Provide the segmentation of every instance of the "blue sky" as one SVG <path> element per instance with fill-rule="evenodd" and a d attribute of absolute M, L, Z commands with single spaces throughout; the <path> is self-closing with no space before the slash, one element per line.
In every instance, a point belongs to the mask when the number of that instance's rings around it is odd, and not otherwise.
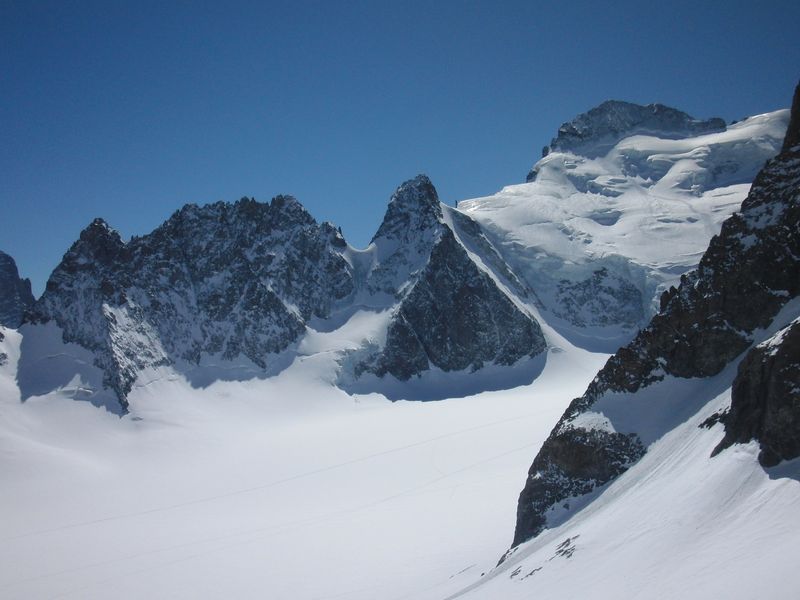
<path fill-rule="evenodd" d="M 125 236 L 148 233 L 183 204 L 235 200 L 247 194 L 265 202 L 278 193 L 295 194 L 317 219 L 334 221 L 353 245 L 364 247 L 377 228 L 392 190 L 419 172 L 428 173 L 446 203 L 492 193 L 505 185 L 520 182 L 561 123 L 609 98 L 670 104 L 698 117 L 720 116 L 729 120 L 788 106 L 800 73 L 799 2 L 400 2 L 153 2 L 0 1 L 0 249 L 12 254 L 39 294 L 49 274 L 84 226 L 100 215 Z"/>

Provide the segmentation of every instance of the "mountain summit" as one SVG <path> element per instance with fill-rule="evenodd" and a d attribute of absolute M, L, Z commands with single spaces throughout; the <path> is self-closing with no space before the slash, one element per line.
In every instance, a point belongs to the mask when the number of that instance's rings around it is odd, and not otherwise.
<path fill-rule="evenodd" d="M 563 124 L 559 128 L 556 137 L 552 139 L 549 148 L 545 148 L 545 155 L 550 151 L 569 152 L 592 158 L 603 155 L 621 139 L 635 135 L 649 135 L 667 139 L 674 139 L 697 136 L 701 134 L 724 131 L 726 127 L 725 120 L 718 118 L 703 120 L 697 119 L 682 111 L 657 103 L 645 105 L 616 100 L 609 100 Z"/>

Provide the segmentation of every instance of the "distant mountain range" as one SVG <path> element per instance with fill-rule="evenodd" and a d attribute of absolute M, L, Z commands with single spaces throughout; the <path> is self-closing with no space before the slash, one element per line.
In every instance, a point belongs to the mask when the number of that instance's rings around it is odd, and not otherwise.
<path fill-rule="evenodd" d="M 724 219 L 738 209 L 758 169 L 779 150 L 788 119 L 788 110 L 757 116 L 728 127 L 719 118 L 701 122 L 669 107 L 608 101 L 561 127 L 547 154 L 533 168 L 526 184 L 508 187 L 494 196 L 460 202 L 456 208 L 442 204 L 431 181 L 423 174 L 401 185 L 391 198 L 383 222 L 366 250 L 351 247 L 332 223 L 317 223 L 295 198 L 280 195 L 267 204 L 243 197 L 239 202 L 184 206 L 152 233 L 126 241 L 101 218 L 90 223 L 57 266 L 36 304 L 18 290 L 4 300 L 13 327 L 27 310 L 25 331 L 54 324 L 63 343 L 83 347 L 102 374 L 102 386 L 115 394 L 123 410 L 138 376 L 147 369 L 170 367 L 184 373 L 214 362 L 253 375 L 274 373 L 296 354 L 309 330 L 327 329 L 358 310 L 380 315 L 383 323 L 356 347 L 341 349 L 339 386 L 367 392 L 442 373 L 474 374 L 477 389 L 493 385 L 475 376 L 490 365 L 494 371 L 543 356 L 550 342 L 543 326 L 581 347 L 609 351 L 629 341 L 656 311 L 659 294 L 694 267 Z M 36 380 L 36 369 L 47 369 L 48 344 L 37 344 L 23 363 L 26 381 Z M 22 396 L 45 391 L 36 384 Z M 23 290 L 24 284 L 8 285 L 4 289 Z"/>

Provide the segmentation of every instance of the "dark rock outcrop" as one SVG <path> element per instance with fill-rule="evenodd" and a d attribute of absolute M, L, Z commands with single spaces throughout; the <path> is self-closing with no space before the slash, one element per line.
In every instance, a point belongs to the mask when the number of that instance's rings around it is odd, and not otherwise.
<path fill-rule="evenodd" d="M 444 226 L 442 207 L 435 189 L 429 178 L 422 174 L 413 179 L 405 182 L 392 194 L 382 223 L 370 243 L 376 250 L 376 264 L 369 272 L 366 285 L 370 294 L 385 293 L 399 300 L 401 296 L 400 290 L 408 284 L 425 264 L 435 243 L 438 234 Z"/>
<path fill-rule="evenodd" d="M 555 305 L 552 310 L 553 314 L 581 327 L 592 326 L 604 326 L 621 324 L 632 327 L 644 320 L 644 302 L 641 291 L 627 279 L 610 272 L 606 267 L 601 267 L 592 273 L 590 277 L 579 281 L 562 280 L 558 285 Z"/>
<path fill-rule="evenodd" d="M 750 350 L 740 364 L 732 388 L 732 399 L 730 411 L 723 418 L 726 433 L 724 438 L 714 451 L 714 455 L 736 443 L 746 443 L 752 440 L 758 441 L 761 448 L 758 461 L 765 467 L 773 466 L 784 460 L 800 457 L 800 320 L 796 320 L 767 341 Z"/>
<path fill-rule="evenodd" d="M 440 203 L 435 189 L 427 177 L 422 174 L 400 186 L 392 197 L 384 220 L 372 242 L 376 246 L 377 267 L 370 272 L 368 282 L 370 291 L 392 294 L 399 302 L 389 325 L 384 347 L 355 366 L 356 377 L 367 371 L 381 377 L 389 373 L 402 381 L 435 367 L 445 371 L 476 370 L 488 363 L 511 365 L 523 357 L 536 355 L 546 348 L 540 325 L 511 299 L 487 271 L 478 266 L 468 252 L 467 245 L 479 252 L 495 276 L 520 293 L 521 285 L 474 221 L 464 214 Z"/>
<path fill-rule="evenodd" d="M 20 278 L 16 264 L 13 258 L 0 250 L 0 325 L 16 329 L 21 324 L 25 311 L 29 309 L 35 301 L 31 288 L 30 280 Z"/>
<path fill-rule="evenodd" d="M 514 546 L 531 538 L 546 527 L 546 511 L 577 494 L 585 494 L 617 477 L 641 457 L 645 450 L 636 432 L 600 426 L 591 419 L 582 419 L 602 397 L 611 394 L 632 394 L 670 375 L 683 378 L 697 378 L 715 375 L 752 344 L 755 330 L 768 327 L 779 310 L 791 299 L 800 295 L 800 146 L 788 146 L 765 166 L 756 178 L 740 212 L 724 222 L 721 233 L 712 240 L 696 271 L 682 278 L 680 286 L 666 291 L 661 300 L 661 310 L 631 343 L 612 356 L 581 397 L 573 401 L 552 432 L 533 463 L 519 501 Z M 796 93 L 788 139 L 794 139 L 800 126 L 800 102 Z"/>
<path fill-rule="evenodd" d="M 403 300 L 389 326 L 386 344 L 374 372 L 381 377 L 388 372 L 402 381 L 434 366 L 446 371 L 477 370 L 487 362 L 510 366 L 522 357 L 536 355 L 545 349 L 544 338 L 538 323 L 516 306 L 497 286 L 489 275 L 479 269 L 449 229 L 445 229 L 432 251 L 428 264 L 412 289 Z"/>

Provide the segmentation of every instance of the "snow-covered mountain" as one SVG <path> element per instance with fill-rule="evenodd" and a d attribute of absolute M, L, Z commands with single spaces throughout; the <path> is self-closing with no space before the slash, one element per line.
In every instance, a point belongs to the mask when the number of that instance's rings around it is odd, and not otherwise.
<path fill-rule="evenodd" d="M 674 555 L 682 555 L 700 530 L 703 544 L 720 554 L 696 550 L 691 558 L 716 564 L 705 581 L 688 569 L 704 588 L 692 589 L 674 582 L 679 575 L 669 568 L 654 572 L 648 597 L 670 597 L 677 588 L 683 597 L 707 597 L 712 589 L 751 598 L 757 592 L 748 582 L 754 567 L 735 554 L 724 558 L 731 569 L 729 582 L 721 582 L 722 546 L 737 544 L 725 521 L 751 520 L 744 528 L 776 542 L 772 548 L 758 547 L 759 560 L 787 569 L 783 554 L 790 551 L 781 541 L 781 525 L 788 537 L 797 535 L 798 522 L 783 503 L 796 492 L 800 451 L 800 171 L 800 85 L 795 94 L 788 131 L 780 153 L 759 172 L 741 209 L 724 222 L 720 235 L 713 237 L 697 268 L 661 296 L 660 311 L 632 342 L 613 355 L 581 396 L 571 403 L 535 457 L 519 500 L 513 547 L 490 576 L 451 597 L 526 597 L 533 592 L 547 595 L 556 578 L 573 579 L 564 569 L 547 564 L 604 544 L 600 536 L 609 536 L 612 546 L 629 545 L 633 548 L 614 553 L 614 561 L 626 560 L 652 571 L 658 561 L 675 564 Z M 664 550 L 656 550 L 653 560 L 630 559 L 629 552 L 655 545 L 653 531 L 672 539 Z M 613 573 L 597 594 L 614 598 L 627 586 Z M 580 590 L 592 568 L 581 560 L 575 572 Z M 776 598 L 776 586 L 766 586 L 758 595 Z M 620 521 L 615 513 L 628 519 L 623 532 L 613 532 Z M 677 480 L 681 477 L 696 489 L 690 493 Z M 645 502 L 648 518 L 633 503 Z M 558 590 L 569 595 L 574 587 L 560 585 Z M 680 497 L 685 493 L 696 506 Z M 661 517 L 677 521 L 663 524 Z"/>
<path fill-rule="evenodd" d="M 510 366 L 524 357 L 537 355 L 545 349 L 545 341 L 540 327 L 533 315 L 517 295 L 524 293 L 516 279 L 474 222 L 468 217 L 439 202 L 436 190 L 426 176 L 420 176 L 400 186 L 393 196 L 381 225 L 367 250 L 373 261 L 366 277 L 369 291 L 393 294 L 399 301 L 393 309 L 382 346 L 368 346 L 355 356 L 354 376 L 359 377 L 368 372 L 380 377 L 389 374 L 402 381 L 433 368 L 448 372 L 480 369 L 486 363 Z"/>
<path fill-rule="evenodd" d="M 342 352 L 343 385 L 370 374 L 379 378 L 388 374 L 402 381 L 432 369 L 447 372 L 479 369 L 485 364 L 509 365 L 544 351 L 545 341 L 536 319 L 516 295 L 524 292 L 475 222 L 441 203 L 428 177 L 421 176 L 400 186 L 390 201 L 384 220 L 369 247 L 361 252 L 347 245 L 338 230 L 329 223 L 318 224 L 293 197 L 279 196 L 266 205 L 246 198 L 234 204 L 187 205 L 152 233 L 126 242 L 102 220 L 95 220 L 81 234 L 48 281 L 46 290 L 33 309 L 23 330 L 33 340 L 48 337 L 57 343 L 57 326 L 64 344 L 76 344 L 92 354 L 91 362 L 103 372 L 103 384 L 115 392 L 123 407 L 136 378 L 145 370 L 165 366 L 200 379 L 210 371 L 221 377 L 247 378 L 276 372 L 292 360 L 308 327 L 330 328 L 340 315 L 362 310 L 385 315 L 385 329 L 375 338 L 364 338 L 359 348 Z M 48 370 L 52 349 L 44 342 L 31 344 L 22 365 L 24 382 L 36 380 L 36 370 Z M 84 359 L 79 359 L 74 369 L 83 369 Z"/>
<path fill-rule="evenodd" d="M 0 250 L 0 326 L 15 328 L 21 324 L 25 311 L 31 307 L 35 300 L 31 290 L 30 280 L 20 278 L 16 263 L 13 258 Z"/>
<path fill-rule="evenodd" d="M 279 196 L 266 205 L 247 198 L 235 203 L 184 207 L 152 233 L 126 242 L 100 219 L 86 229 L 55 270 L 25 326 L 32 339 L 57 338 L 89 350 L 106 386 L 114 391 L 124 407 L 132 385 L 144 370 L 167 365 L 202 382 L 217 377 L 245 378 L 273 374 L 296 358 L 308 334 L 337 328 L 358 312 L 373 314 L 374 327 L 360 340 L 339 349 L 341 371 L 338 384 L 352 391 L 387 390 L 387 384 L 434 373 L 456 373 L 508 367 L 541 354 L 548 344 L 539 322 L 545 321 L 573 344 L 607 352 L 630 340 L 654 313 L 658 294 L 694 265 L 723 220 L 738 208 L 758 168 L 779 149 L 789 111 L 756 116 L 726 129 L 718 120 L 698 121 L 670 108 L 608 102 L 562 127 L 550 153 L 535 165 L 533 182 L 503 189 L 497 196 L 460 202 L 457 209 L 441 203 L 431 182 L 424 175 L 402 184 L 391 198 L 383 222 L 366 250 L 350 247 L 334 225 L 317 223 L 293 197 Z M 28 383 L 47 365 L 52 352 L 44 342 L 32 344 L 22 365 Z M 43 387 L 26 385 L 25 396 L 43 391 Z M 50 334 L 32 329 L 50 323 Z"/>
<path fill-rule="evenodd" d="M 585 495 L 617 477 L 641 457 L 648 445 L 665 433 L 670 420 L 663 417 L 680 406 L 673 406 L 675 378 L 703 378 L 717 375 L 740 354 L 763 337 L 763 332 L 786 327 L 789 316 L 783 315 L 773 322 L 782 307 L 800 293 L 800 196 L 800 162 L 796 151 L 788 148 L 768 164 L 758 176 L 740 211 L 725 221 L 720 235 L 713 238 L 696 271 L 682 277 L 680 285 L 662 294 L 660 311 L 629 345 L 619 350 L 599 373 L 585 394 L 571 405 L 534 462 L 527 487 L 521 497 L 515 545 L 542 531 L 550 509 Z M 651 410 L 636 417 L 636 406 L 647 401 Z M 693 402 L 682 410 L 699 409 Z M 637 392 L 644 389 L 644 400 Z"/>
<path fill-rule="evenodd" d="M 646 135 L 666 139 L 675 139 L 696 137 L 701 134 L 724 131 L 727 127 L 725 121 L 719 118 L 700 120 L 674 108 L 659 104 L 652 104 L 644 106 L 624 101 L 609 100 L 563 124 L 559 127 L 557 135 L 543 151 L 543 157 L 552 151 L 567 152 L 593 158 L 604 155 L 617 143 L 623 139 L 638 135 Z M 537 172 L 535 166 L 528 175 L 528 181 L 534 180 Z"/>
<path fill-rule="evenodd" d="M 697 265 L 712 236 L 719 232 L 722 222 L 739 208 L 757 172 L 780 148 L 789 118 L 788 109 L 755 116 L 717 132 L 681 137 L 686 131 L 720 129 L 718 119 L 701 126 L 687 116 L 674 131 L 664 131 L 673 118 L 645 128 L 659 135 L 645 135 L 634 125 L 632 137 L 625 134 L 622 125 L 614 124 L 615 137 L 608 138 L 608 103 L 575 119 L 583 133 L 580 146 L 560 142 L 532 168 L 535 175 L 529 183 L 507 187 L 494 196 L 459 202 L 458 209 L 478 222 L 485 233 L 516 274 L 535 294 L 542 317 L 575 344 L 611 351 L 630 340 L 657 310 L 660 293 Z M 633 112 L 648 114 L 653 105 Z M 592 131 L 599 135 L 598 145 L 593 145 Z M 682 114 L 661 109 L 654 114 Z M 602 154 L 584 150 L 603 147 Z"/>
<path fill-rule="evenodd" d="M 0 514 L 0 596 L 11 598 L 200 598 L 237 597 L 395 599 L 574 597 L 629 598 L 785 598 L 796 585 L 794 558 L 800 524 L 796 439 L 797 357 L 797 145 L 800 136 L 793 118 L 782 153 L 749 188 L 753 176 L 780 149 L 790 112 L 763 114 L 725 128 L 658 107 L 679 119 L 620 125 L 622 118 L 583 128 L 582 147 L 557 147 L 537 163 L 535 180 L 452 208 L 439 202 L 433 184 L 422 175 L 399 186 L 369 247 L 351 248 L 332 224 L 319 224 L 292 198 L 184 207 L 151 234 L 125 241 L 101 220 L 91 224 L 64 257 L 26 323 L 17 330 L 0 328 Z M 547 528 L 508 554 L 520 487 L 535 453 L 544 473 L 532 472 L 518 528 L 532 536 L 540 508 Z M 617 343 L 628 344 L 594 377 Z M 444 399 L 440 402 L 391 402 L 387 399 Z M 622 112 L 648 115 L 652 106 Z"/>

